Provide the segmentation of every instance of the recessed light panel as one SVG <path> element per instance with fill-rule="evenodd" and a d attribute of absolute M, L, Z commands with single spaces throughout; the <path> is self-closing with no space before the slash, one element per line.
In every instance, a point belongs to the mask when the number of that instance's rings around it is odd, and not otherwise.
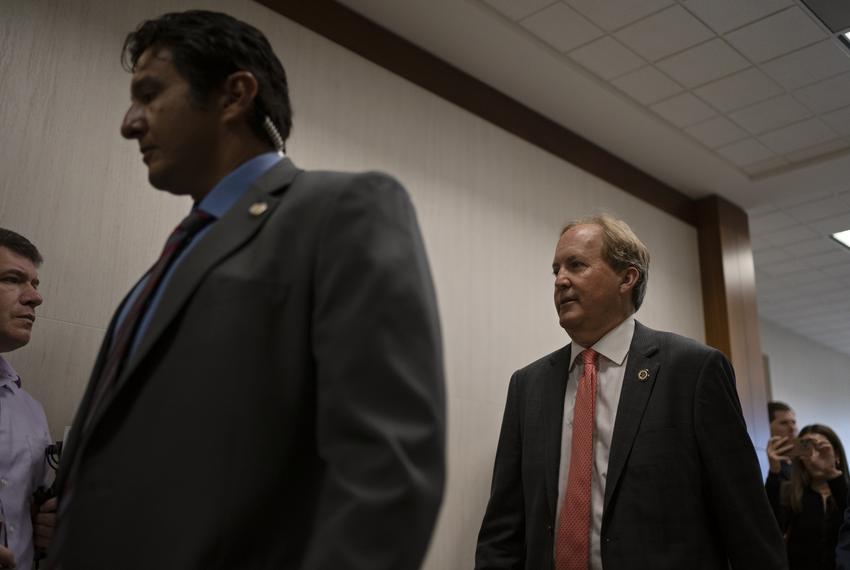
<path fill-rule="evenodd" d="M 846 230 L 844 231 L 832 234 L 833 239 L 844 245 L 845 247 L 850 248 L 850 230 Z"/>

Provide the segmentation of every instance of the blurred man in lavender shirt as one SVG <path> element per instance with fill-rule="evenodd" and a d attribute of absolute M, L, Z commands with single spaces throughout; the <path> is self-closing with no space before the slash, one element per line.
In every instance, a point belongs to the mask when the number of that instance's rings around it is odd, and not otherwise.
<path fill-rule="evenodd" d="M 36 487 L 44 483 L 45 473 L 44 449 L 51 443 L 46 417 L 41 405 L 23 389 L 20 377 L 2 355 L 22 347 L 29 342 L 35 318 L 35 310 L 43 301 L 37 289 L 39 283 L 37 268 L 43 259 L 36 247 L 25 238 L 14 232 L 0 228 L 0 515 L 2 522 L 0 529 L 0 567 L 28 570 L 32 567 L 34 554 L 34 533 L 31 515 L 31 499 Z M 39 515 L 47 525 L 42 525 L 41 534 L 50 534 L 50 524 L 46 519 L 54 518 L 55 500 L 43 506 L 44 511 Z M 45 546 L 45 536 L 35 540 L 40 545 Z"/>

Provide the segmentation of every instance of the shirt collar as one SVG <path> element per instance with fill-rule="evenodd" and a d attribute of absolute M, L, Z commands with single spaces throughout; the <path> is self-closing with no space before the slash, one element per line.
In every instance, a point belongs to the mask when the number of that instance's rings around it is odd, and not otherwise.
<path fill-rule="evenodd" d="M 12 366 L 0 355 L 0 387 L 6 386 L 10 389 L 21 388 L 21 383 L 20 378 Z"/>
<path fill-rule="evenodd" d="M 213 188 L 196 206 L 202 210 L 212 215 L 216 218 L 221 218 L 250 187 L 263 174 L 282 159 L 282 155 L 276 152 L 269 152 L 257 156 L 245 162 L 220 180 Z"/>
<path fill-rule="evenodd" d="M 622 365 L 627 355 L 633 337 L 635 326 L 634 314 L 630 316 L 596 342 L 592 347 L 599 354 L 618 366 Z M 586 348 L 572 341 L 571 348 L 570 369 L 574 364 L 576 359 Z"/>

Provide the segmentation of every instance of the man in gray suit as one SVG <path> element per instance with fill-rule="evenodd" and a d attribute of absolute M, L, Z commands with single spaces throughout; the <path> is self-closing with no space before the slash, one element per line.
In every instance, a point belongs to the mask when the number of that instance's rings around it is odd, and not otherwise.
<path fill-rule="evenodd" d="M 441 499 L 444 481 L 444 395 L 441 339 L 430 272 L 413 208 L 400 184 L 385 175 L 301 171 L 281 154 L 292 123 L 284 70 L 261 31 L 226 15 L 191 10 L 144 22 L 124 43 L 125 62 L 132 74 L 131 103 L 120 130 L 125 138 L 137 140 L 153 187 L 194 199 L 193 209 L 167 241 L 161 257 L 126 297 L 111 322 L 70 436 L 59 473 L 59 521 L 50 556 L 51 565 L 67 570 L 176 568 L 183 569 L 415 569 L 423 559 Z"/>
<path fill-rule="evenodd" d="M 496 457 L 490 499 L 479 535 L 476 557 L 476 569 L 576 570 L 739 569 L 781 569 L 786 566 L 783 542 L 762 486 L 759 465 L 742 416 L 731 365 L 721 353 L 685 337 L 650 329 L 633 319 L 646 293 L 650 253 L 624 222 L 605 216 L 575 221 L 563 229 L 553 259 L 555 307 L 572 343 L 516 372 L 511 379 Z"/>

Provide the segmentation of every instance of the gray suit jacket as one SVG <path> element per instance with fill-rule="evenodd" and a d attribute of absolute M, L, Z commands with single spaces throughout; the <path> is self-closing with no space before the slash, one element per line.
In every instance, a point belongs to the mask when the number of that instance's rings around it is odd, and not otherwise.
<path fill-rule="evenodd" d="M 50 551 L 51 562 L 64 570 L 127 569 L 418 569 L 426 549 L 441 499 L 444 481 L 444 388 L 441 339 L 435 297 L 423 243 L 409 197 L 395 181 L 384 175 L 300 171 L 286 158 L 270 170 L 211 229 L 177 267 L 146 332 L 88 432 L 82 430 L 92 393 L 92 381 L 81 404 L 59 472 L 60 510 L 58 534 Z M 258 201 L 269 205 L 264 214 L 252 215 L 248 208 Z M 97 379 L 106 353 L 102 347 L 92 378 Z M 103 346 L 109 346 L 112 325 Z"/>
<path fill-rule="evenodd" d="M 653 331 L 637 322 L 623 381 L 609 458 L 601 534 L 603 567 L 607 570 L 710 569 L 785 569 L 784 544 L 764 491 L 759 465 L 742 416 L 731 365 L 720 352 L 675 334 Z M 553 549 L 563 410 L 570 351 L 569 345 L 516 372 L 511 379 L 494 469 L 491 495 L 479 536 L 475 568 L 545 570 L 553 568 Z M 642 369 L 649 372 L 642 382 L 638 375 Z"/>

